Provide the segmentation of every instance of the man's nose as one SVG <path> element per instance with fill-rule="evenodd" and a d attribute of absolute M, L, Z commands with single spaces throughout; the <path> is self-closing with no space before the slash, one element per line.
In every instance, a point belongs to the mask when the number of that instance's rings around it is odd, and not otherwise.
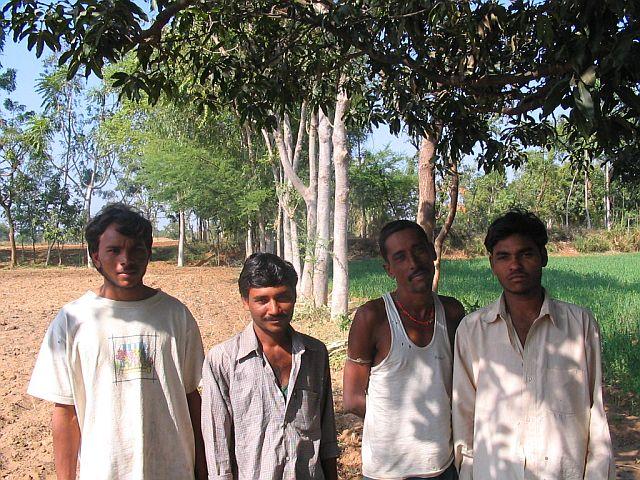
<path fill-rule="evenodd" d="M 267 313 L 270 315 L 278 315 L 280 312 L 280 307 L 278 303 L 275 299 L 272 299 L 268 304 L 268 308 Z"/>

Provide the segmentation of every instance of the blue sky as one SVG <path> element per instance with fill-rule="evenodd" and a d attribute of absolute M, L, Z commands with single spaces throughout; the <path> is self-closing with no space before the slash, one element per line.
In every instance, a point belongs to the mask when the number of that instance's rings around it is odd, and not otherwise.
<path fill-rule="evenodd" d="M 30 110 L 39 111 L 41 107 L 41 99 L 35 90 L 35 85 L 39 75 L 43 71 L 42 60 L 35 57 L 35 53 L 26 49 L 26 41 L 17 44 L 7 39 L 4 51 L 1 55 L 0 62 L 4 68 L 13 68 L 17 70 L 17 87 L 12 96 L 13 100 L 23 104 Z M 397 137 L 389 133 L 387 125 L 383 125 L 374 131 L 365 144 L 365 148 L 374 151 L 382 150 L 388 145 L 393 151 L 411 156 L 417 151 L 411 144 L 408 137 L 404 136 Z"/>

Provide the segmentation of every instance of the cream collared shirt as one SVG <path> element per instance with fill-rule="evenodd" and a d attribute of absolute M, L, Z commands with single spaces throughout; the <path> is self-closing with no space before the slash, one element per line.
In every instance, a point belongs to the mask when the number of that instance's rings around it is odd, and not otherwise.
<path fill-rule="evenodd" d="M 504 298 L 465 317 L 457 330 L 454 355 L 453 400 L 452 413 L 455 457 L 461 480 L 568 480 L 579 479 L 598 480 L 615 479 L 615 467 L 609 431 L 602 399 L 601 351 L 598 326 L 591 312 L 578 306 L 552 299 L 546 294 L 538 319 L 534 321 L 523 346 L 520 342 L 505 307 Z"/>

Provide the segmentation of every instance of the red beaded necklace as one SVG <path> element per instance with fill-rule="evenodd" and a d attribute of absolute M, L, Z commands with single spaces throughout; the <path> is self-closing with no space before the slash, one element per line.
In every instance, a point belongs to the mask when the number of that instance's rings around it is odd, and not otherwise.
<path fill-rule="evenodd" d="M 395 301 L 403 314 L 409 319 L 418 324 L 424 326 L 428 326 L 435 321 L 435 304 L 430 311 L 430 318 L 426 320 L 419 320 L 409 313 L 399 300 L 395 298 Z"/>

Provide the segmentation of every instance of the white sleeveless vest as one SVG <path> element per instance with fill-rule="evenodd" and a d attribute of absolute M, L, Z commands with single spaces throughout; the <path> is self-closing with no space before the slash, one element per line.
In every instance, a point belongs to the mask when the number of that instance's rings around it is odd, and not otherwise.
<path fill-rule="evenodd" d="M 451 464 L 453 457 L 451 422 L 451 395 L 453 362 L 444 309 L 437 295 L 433 294 L 435 309 L 435 321 L 433 338 L 426 347 L 418 347 L 408 337 L 390 294 L 383 295 L 391 333 L 391 346 L 388 355 L 376 366 L 371 369 L 366 401 L 362 446 L 363 475 L 376 479 L 401 479 L 411 476 L 431 477 L 439 475 Z"/>

